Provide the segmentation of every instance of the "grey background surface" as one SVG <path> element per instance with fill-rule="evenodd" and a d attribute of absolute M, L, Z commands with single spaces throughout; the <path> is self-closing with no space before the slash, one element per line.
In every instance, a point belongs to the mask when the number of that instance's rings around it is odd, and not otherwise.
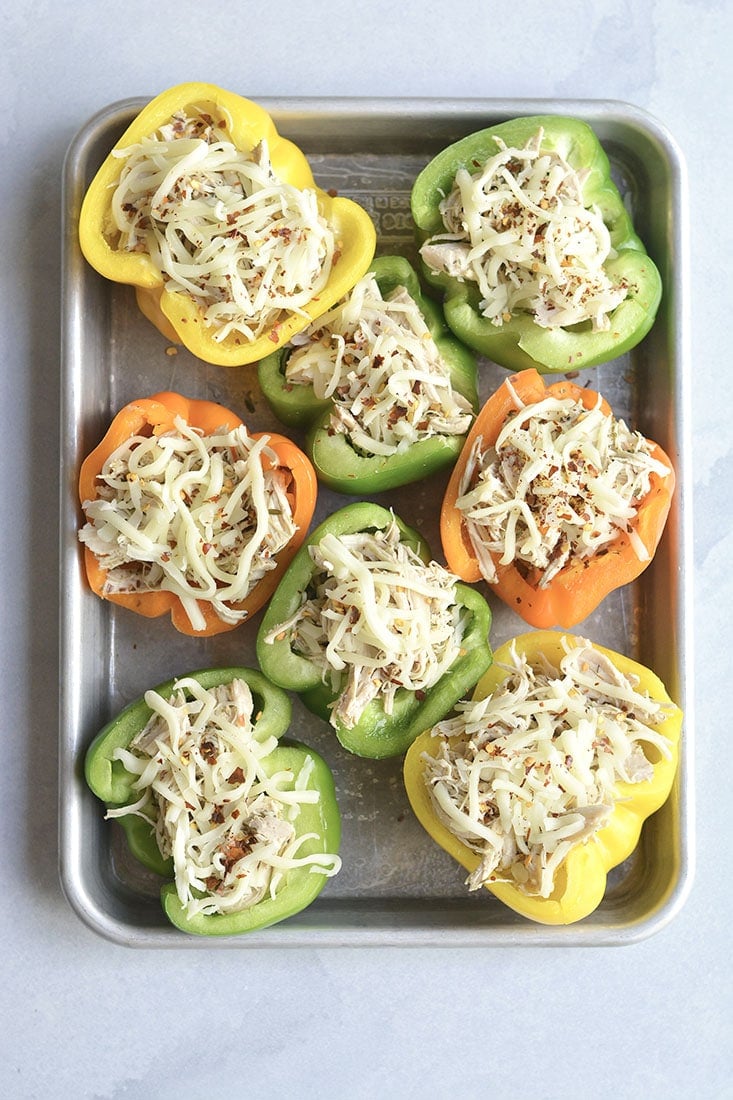
<path fill-rule="evenodd" d="M 369 1097 L 658 1097 L 731 1095 L 731 799 L 727 781 L 733 533 L 731 514 L 733 376 L 729 366 L 731 125 L 730 54 L 733 8 L 730 4 L 659 0 L 655 3 L 537 4 L 372 2 L 365 11 L 339 3 L 238 5 L 214 11 L 186 0 L 163 10 L 132 0 L 122 10 L 88 2 L 60 5 L 19 0 L 2 15 L 0 86 L 4 106 L 0 294 L 0 528 L 2 544 L 2 666 L 8 693 L 2 719 L 0 880 L 6 897 L 1 908 L 0 1091 L 11 1097 L 234 1097 L 264 1094 Z M 672 131 L 688 162 L 691 208 L 696 733 L 697 869 L 691 896 L 675 920 L 652 938 L 630 947 L 582 949 L 317 949 L 245 952 L 132 951 L 103 941 L 80 922 L 61 894 L 57 872 L 57 587 L 60 166 L 70 141 L 87 119 L 106 104 L 200 78 L 251 96 L 335 95 L 616 98 L 646 109 Z"/>

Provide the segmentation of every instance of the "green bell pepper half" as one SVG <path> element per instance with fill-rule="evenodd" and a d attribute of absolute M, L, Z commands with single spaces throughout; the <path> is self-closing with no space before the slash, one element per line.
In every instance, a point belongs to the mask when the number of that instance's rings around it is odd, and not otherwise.
<path fill-rule="evenodd" d="M 305 448 L 315 468 L 319 481 L 339 492 L 352 495 L 373 494 L 416 481 L 455 462 L 466 436 L 436 435 L 418 442 L 405 451 L 390 455 L 368 455 L 354 449 L 346 434 L 329 432 L 329 425 L 333 404 L 331 398 L 320 400 L 311 386 L 294 385 L 287 382 L 284 371 L 293 345 L 286 345 L 261 361 L 258 368 L 259 381 L 264 396 L 277 417 L 288 426 L 308 429 Z M 383 256 L 374 260 L 370 268 L 384 297 L 400 286 L 405 288 L 418 306 L 448 369 L 454 389 L 467 399 L 475 412 L 478 407 L 476 356 L 453 336 L 446 325 L 439 305 L 423 294 L 417 273 L 409 262 L 401 256 Z"/>
<path fill-rule="evenodd" d="M 628 294 L 611 314 L 609 330 L 593 332 L 589 322 L 567 328 L 542 328 L 527 311 L 516 311 L 511 320 L 498 327 L 479 313 L 480 294 L 475 284 L 432 270 L 421 260 L 425 280 L 444 292 L 444 313 L 448 326 L 464 343 L 499 365 L 517 372 L 532 367 L 543 373 L 563 373 L 589 367 L 617 358 L 638 344 L 651 328 L 663 293 L 660 274 L 643 246 L 612 177 L 608 158 L 591 126 L 577 119 L 551 115 L 519 118 L 471 134 L 441 151 L 416 177 L 411 194 L 411 207 L 419 242 L 445 230 L 439 209 L 440 202 L 451 191 L 457 171 L 462 167 L 473 173 L 499 151 L 495 138 L 500 137 L 508 147 L 522 148 L 542 127 L 544 134 L 541 147 L 556 150 L 576 171 L 588 171 L 582 187 L 585 206 L 597 206 L 607 227 L 615 254 L 604 266 L 610 279 L 628 284 Z"/>
<path fill-rule="evenodd" d="M 178 928 L 189 933 L 210 936 L 235 935 L 267 927 L 300 912 L 314 901 L 326 883 L 326 876 L 305 866 L 291 869 L 274 898 L 267 896 L 250 908 L 234 913 L 188 916 L 179 898 L 173 881 L 161 887 L 161 903 L 168 918 Z M 86 753 L 84 768 L 86 781 L 93 793 L 109 808 L 127 805 L 140 797 L 133 787 L 136 779 L 113 754 L 117 748 L 126 748 L 148 722 L 153 711 L 142 697 L 128 705 L 97 734 Z M 308 756 L 314 761 L 309 784 L 320 792 L 319 802 L 302 805 L 294 824 L 298 834 L 315 833 L 318 838 L 304 841 L 298 855 L 326 852 L 337 853 L 340 840 L 340 817 L 332 773 L 326 763 L 317 753 L 296 741 L 284 740 L 262 762 L 268 773 L 291 769 L 296 777 Z M 253 695 L 256 737 L 263 740 L 272 736 L 280 739 L 291 722 L 291 703 L 286 693 L 257 670 L 237 667 L 205 670 L 187 674 L 208 690 L 238 678 L 247 682 Z M 130 814 L 117 819 L 124 830 L 131 853 L 143 865 L 167 879 L 173 878 L 173 859 L 162 857 L 150 824 L 140 817 Z M 179 678 L 165 682 L 153 690 L 164 698 L 171 698 Z"/>
<path fill-rule="evenodd" d="M 267 676 L 282 687 L 298 693 L 306 707 L 325 721 L 330 721 L 331 706 L 339 696 L 322 679 L 319 669 L 307 658 L 292 649 L 290 634 L 285 632 L 271 641 L 265 640 L 279 624 L 288 621 L 303 603 L 316 571 L 308 549 L 329 533 L 337 536 L 370 530 L 385 529 L 395 520 L 400 530 L 400 540 L 408 545 L 427 563 L 430 557 L 428 546 L 418 532 L 406 525 L 389 510 L 376 504 L 359 502 L 347 506 L 334 513 L 316 528 L 302 545 L 275 592 L 265 613 L 257 636 L 257 653 L 259 664 Z M 477 590 L 459 582 L 456 586 L 456 601 L 466 610 L 467 622 L 460 655 L 440 680 L 423 694 L 401 689 L 396 693 L 393 714 L 386 714 L 380 699 L 371 700 L 354 727 L 336 726 L 335 732 L 340 744 L 351 753 L 365 758 L 376 759 L 403 754 L 420 733 L 445 717 L 462 695 L 471 689 L 491 663 L 492 657 L 488 639 L 492 615 L 487 603 Z"/>

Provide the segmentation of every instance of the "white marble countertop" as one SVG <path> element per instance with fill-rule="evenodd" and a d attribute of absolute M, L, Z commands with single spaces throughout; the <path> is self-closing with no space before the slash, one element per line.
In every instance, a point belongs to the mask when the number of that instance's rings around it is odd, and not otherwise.
<path fill-rule="evenodd" d="M 0 990 L 0 1093 L 10 1097 L 176 1097 L 264 1095 L 379 1097 L 611 1097 L 730 1096 L 733 1067 L 731 1035 L 731 799 L 719 765 L 731 725 L 724 690 L 732 672 L 727 634 L 733 609 L 732 373 L 727 329 L 733 244 L 726 195 L 733 159 L 725 139 L 733 125 L 730 90 L 733 5 L 714 0 L 546 5 L 533 0 L 514 7 L 458 0 L 448 8 L 423 1 L 306 4 L 232 5 L 207 22 L 205 5 L 180 0 L 172 9 L 129 0 L 122 10 L 86 0 L 64 5 L 18 0 L 3 17 L 0 82 L 4 112 L 0 294 L 0 410 L 2 566 L 2 665 L 10 693 L 2 721 L 0 880 L 7 900 L 0 908 L 3 975 Z M 57 580 L 60 189 L 62 160 L 73 135 L 101 106 L 199 78 L 251 96 L 402 96 L 613 99 L 635 104 L 654 115 L 674 136 L 688 161 L 691 197 L 695 666 L 696 878 L 688 901 L 672 922 L 650 938 L 624 948 L 478 949 L 312 948 L 251 952 L 136 951 L 112 944 L 84 926 L 62 896 L 57 873 Z"/>

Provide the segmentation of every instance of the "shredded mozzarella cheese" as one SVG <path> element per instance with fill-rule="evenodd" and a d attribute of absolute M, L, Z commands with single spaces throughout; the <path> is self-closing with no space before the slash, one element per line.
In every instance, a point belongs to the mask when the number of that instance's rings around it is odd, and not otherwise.
<path fill-rule="evenodd" d="M 541 327 L 565 327 L 591 321 L 594 332 L 610 328 L 609 314 L 626 298 L 629 289 L 622 281 L 615 286 L 606 273 L 605 263 L 616 255 L 599 209 L 585 206 L 583 198 L 583 174 L 575 171 L 557 152 L 542 148 L 543 132 L 541 128 L 522 149 L 507 146 L 497 137 L 498 152 L 473 174 L 463 167 L 456 174 L 452 190 L 439 205 L 446 232 L 431 237 L 420 249 L 427 266 L 462 280 L 476 281 L 481 294 L 480 312 L 498 327 L 511 320 L 516 311 L 528 311 Z"/>
<path fill-rule="evenodd" d="M 233 333 L 251 342 L 282 320 L 285 312 L 305 314 L 304 307 L 326 286 L 337 251 L 334 231 L 320 213 L 315 190 L 299 189 L 279 179 L 271 168 L 267 145 L 263 140 L 250 154 L 240 151 L 227 137 L 225 120 L 216 124 L 204 111 L 189 117 L 183 112 L 174 115 L 170 123 L 135 145 L 114 153 L 125 161 L 112 200 L 112 212 L 121 250 L 147 252 L 163 276 L 167 289 L 190 295 L 198 303 L 215 340 L 222 341 Z"/>
<path fill-rule="evenodd" d="M 311 587 L 315 594 L 307 598 L 292 619 L 275 627 L 265 638 L 269 643 L 289 632 L 293 650 L 315 663 L 338 696 L 331 713 L 331 723 L 352 729 L 372 699 L 379 697 L 386 714 L 393 713 L 395 696 L 401 688 L 420 693 L 432 687 L 459 657 L 465 624 L 455 594 L 456 578 L 436 562 L 425 564 L 400 538 L 399 529 L 394 522 L 387 529 L 339 536 L 327 535 L 310 551 L 317 570 Z"/>
<path fill-rule="evenodd" d="M 573 560 L 583 560 L 597 553 L 625 531 L 640 561 L 650 556 L 634 528 L 639 506 L 651 489 L 651 475 L 668 476 L 670 469 L 652 456 L 648 441 L 639 433 L 630 431 L 624 422 L 604 413 L 599 402 L 594 409 L 586 409 L 579 400 L 550 398 L 523 406 L 515 394 L 518 411 L 507 420 L 493 447 L 484 448 L 481 436 L 475 441 L 460 483 L 456 506 L 462 514 L 482 575 L 490 584 L 497 580 L 496 562 L 537 570 L 537 586 L 546 587 L 557 573 Z"/>
<path fill-rule="evenodd" d="M 637 691 L 635 681 L 619 672 L 607 657 L 581 638 L 566 648 L 557 670 L 545 662 L 534 665 L 513 650 L 506 680 L 488 698 L 457 704 L 455 716 L 433 727 L 432 735 L 439 740 L 437 754 L 424 753 L 425 775 L 436 814 L 451 832 L 482 858 L 467 882 L 472 891 L 489 882 L 508 882 L 529 895 L 550 896 L 556 871 L 573 847 L 590 837 L 610 819 L 618 793 L 617 782 L 642 783 L 653 776 L 653 766 L 644 750 L 645 745 L 668 757 L 668 740 L 653 728 L 664 719 L 664 705 Z"/>
<path fill-rule="evenodd" d="M 231 606 L 241 602 L 264 575 L 276 566 L 276 554 L 289 543 L 296 531 L 287 491 L 289 476 L 283 470 L 265 435 L 254 441 L 243 427 L 206 436 L 177 416 L 174 430 L 157 436 L 134 435 L 108 456 L 98 477 L 98 497 L 82 502 L 86 520 L 78 538 L 92 551 L 106 573 L 104 594 L 165 590 L 179 596 L 194 629 L 203 629 L 206 623 L 198 602 L 208 602 L 221 620 L 232 625 L 245 619 L 247 611 Z"/>
<path fill-rule="evenodd" d="M 150 822 L 163 858 L 173 857 L 177 894 L 188 915 L 238 912 L 255 905 L 266 896 L 275 897 L 290 870 L 304 866 L 329 877 L 337 873 L 342 863 L 336 854 L 298 855 L 303 844 L 317 834 L 297 833 L 295 825 L 301 805 L 318 803 L 319 792 L 308 786 L 314 760 L 310 756 L 296 777 L 289 771 L 267 772 L 268 757 L 279 747 L 276 737 L 258 741 L 253 720 L 253 699 L 248 685 L 242 679 L 208 690 L 192 677 L 179 680 L 170 701 L 149 690 L 144 698 L 154 713 L 127 749 L 116 749 L 114 757 L 136 778 L 133 789 L 140 794 L 136 803 L 107 811 L 108 819 L 133 814 Z"/>
<path fill-rule="evenodd" d="M 345 300 L 292 340 L 294 347 L 287 360 L 285 374 L 289 385 L 311 385 L 318 399 L 332 398 L 331 430 L 345 434 L 354 448 L 367 455 L 390 455 L 407 450 L 418 441 L 437 435 L 462 435 L 468 430 L 471 420 L 470 403 L 452 388 L 450 373 L 417 305 L 404 287 L 397 287 L 385 301 L 374 274 L 369 274 L 357 284 Z"/>

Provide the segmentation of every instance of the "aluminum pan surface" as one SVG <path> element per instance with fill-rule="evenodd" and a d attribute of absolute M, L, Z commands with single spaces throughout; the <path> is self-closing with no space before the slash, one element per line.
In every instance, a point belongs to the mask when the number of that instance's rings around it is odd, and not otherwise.
<path fill-rule="evenodd" d="M 691 561 L 688 384 L 687 198 L 684 165 L 670 134 L 645 113 L 621 103 L 591 101 L 319 99 L 261 99 L 282 132 L 303 147 L 319 184 L 360 200 L 378 224 L 378 253 L 400 252 L 415 258 L 408 198 L 413 177 L 438 150 L 465 134 L 514 116 L 549 113 L 585 118 L 605 145 L 639 232 L 664 276 L 665 296 L 655 327 L 642 344 L 623 360 L 582 373 L 579 382 L 597 387 L 620 415 L 661 443 L 676 465 L 679 486 L 662 545 L 653 564 L 637 582 L 611 597 L 575 631 L 654 667 L 686 714 L 679 774 L 669 803 L 646 823 L 637 852 L 610 876 L 607 894 L 595 913 L 575 926 L 544 928 L 518 917 L 485 892 L 468 896 L 462 870 L 428 838 L 412 816 L 401 783 L 401 761 L 363 761 L 342 751 L 329 731 L 294 699 L 293 732 L 323 754 L 334 770 L 343 816 L 343 869 L 308 910 L 273 928 L 232 939 L 188 937 L 168 924 L 158 903 L 157 882 L 130 859 L 117 826 L 107 821 L 83 780 L 83 753 L 98 729 L 142 690 L 171 676 L 221 663 L 254 664 L 254 627 L 207 640 L 179 637 L 166 620 L 146 621 L 96 599 L 84 587 L 76 534 L 79 520 L 75 486 L 80 459 L 96 444 L 116 410 L 132 398 L 170 388 L 231 404 L 254 430 L 278 428 L 260 394 L 254 368 L 228 369 L 202 364 L 182 349 L 170 357 L 165 340 L 138 313 L 131 289 L 106 282 L 85 264 L 77 243 L 78 214 L 84 190 L 104 157 L 145 99 L 113 104 L 91 119 L 72 142 L 65 164 L 61 438 L 60 873 L 66 895 L 80 917 L 97 932 L 123 945 L 151 947 L 253 947 L 349 945 L 457 946 L 626 944 L 652 934 L 675 915 L 690 889 L 693 862 L 692 701 L 692 647 L 687 562 Z M 447 475 L 379 497 L 423 532 L 438 555 L 437 507 Z M 494 646 L 528 628 L 492 596 Z M 481 365 L 482 400 L 507 374 L 485 361 Z M 321 489 L 316 521 L 350 499 Z"/>

